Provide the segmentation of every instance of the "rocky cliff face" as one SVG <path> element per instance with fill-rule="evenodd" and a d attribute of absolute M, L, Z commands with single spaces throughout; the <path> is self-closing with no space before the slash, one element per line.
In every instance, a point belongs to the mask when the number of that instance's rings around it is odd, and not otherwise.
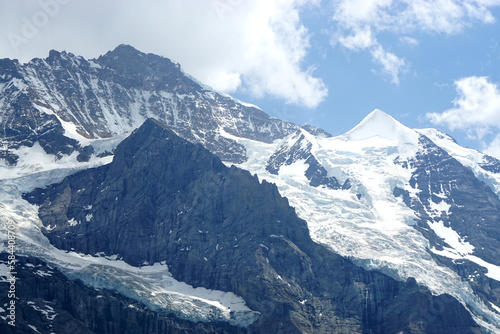
<path fill-rule="evenodd" d="M 268 333 L 297 333 L 301 332 L 332 333 L 471 333 L 479 330 L 469 314 L 455 299 L 445 295 L 433 296 L 413 280 L 400 282 L 380 273 L 366 271 L 312 241 L 306 225 L 278 192 L 276 186 L 263 181 L 243 170 L 225 167 L 220 160 L 200 145 L 194 145 L 182 139 L 153 120 L 149 120 L 116 148 L 114 161 L 109 165 L 71 175 L 61 183 L 27 194 L 26 199 L 38 204 L 45 234 L 53 244 L 60 248 L 90 254 L 101 252 L 118 257 L 133 265 L 166 261 L 174 278 L 195 286 L 234 292 L 243 298 L 251 309 L 260 312 L 260 318 L 246 328 L 249 332 Z"/>
<path fill-rule="evenodd" d="M 465 248 L 471 247 L 478 256 L 493 264 L 500 265 L 500 232 L 498 228 L 500 224 L 500 200 L 487 185 L 477 179 L 472 171 L 468 169 L 426 137 L 422 136 L 420 140 L 421 148 L 414 160 L 410 161 L 408 168 L 413 169 L 410 185 L 417 190 L 418 196 L 414 197 L 413 201 L 408 201 L 408 205 L 415 208 L 424 223 L 433 224 L 439 218 L 445 227 L 450 227 L 461 236 L 465 236 L 461 241 Z"/>
<path fill-rule="evenodd" d="M 418 214 L 418 224 L 416 228 L 429 239 L 432 248 L 440 250 L 454 248 L 454 252 L 465 257 L 471 253 L 492 264 L 500 265 L 500 199 L 487 185 L 476 177 L 473 172 L 425 136 L 421 136 L 419 140 L 420 149 L 414 158 L 403 165 L 413 171 L 409 184 L 415 191 L 416 196 L 412 196 L 400 189 L 395 189 L 395 196 L 401 196 L 406 204 Z M 469 281 L 471 285 L 487 302 L 491 301 L 496 305 L 500 304 L 500 283 L 487 275 L 488 271 L 469 260 L 463 259 L 452 261 L 439 255 L 436 251 L 433 256 L 438 257 L 440 262 L 457 271 L 463 279 Z M 487 163 L 480 166 L 492 171 L 498 163 L 496 159 L 489 157 Z"/>
<path fill-rule="evenodd" d="M 18 157 L 14 152 L 22 146 L 32 147 L 37 141 L 47 153 L 59 155 L 69 154 L 82 148 L 76 140 L 64 136 L 64 130 L 55 115 L 41 112 L 34 106 L 31 100 L 33 94 L 23 76 L 19 71 L 20 65 L 17 60 L 3 59 L 0 62 L 0 131 L 0 158 L 5 159 L 7 163 L 12 165 L 17 163 Z"/>
<path fill-rule="evenodd" d="M 220 158 L 232 162 L 241 162 L 246 160 L 245 148 L 223 134 L 227 134 L 267 142 L 283 137 L 297 130 L 298 126 L 269 116 L 256 107 L 245 105 L 226 95 L 220 94 L 201 84 L 182 72 L 180 65 L 160 56 L 142 53 L 129 46 L 122 45 L 97 59 L 89 60 L 64 52 L 51 51 L 47 59 L 35 59 L 24 65 L 15 60 L 4 59 L 0 61 L 0 139 L 3 152 L 0 156 L 13 165 L 17 160 L 16 149 L 22 146 L 31 146 L 37 141 L 50 154 L 69 154 L 76 150 L 81 151 L 83 147 L 75 138 L 85 143 L 85 139 L 107 138 L 130 132 L 141 125 L 148 118 L 154 118 L 167 125 L 178 134 L 192 142 L 201 143 Z M 309 131 L 323 135 L 327 133 L 308 126 Z"/>
<path fill-rule="evenodd" d="M 301 161 L 308 166 L 303 175 L 310 181 L 309 184 L 314 187 L 323 186 L 333 189 L 350 189 L 350 181 L 347 179 L 342 186 L 335 177 L 329 176 L 326 170 L 318 161 L 312 153 L 312 144 L 301 130 L 298 130 L 290 139 L 283 144 L 281 146 L 268 160 L 266 164 L 266 170 L 273 174 L 278 175 L 281 167 L 288 166 Z"/>

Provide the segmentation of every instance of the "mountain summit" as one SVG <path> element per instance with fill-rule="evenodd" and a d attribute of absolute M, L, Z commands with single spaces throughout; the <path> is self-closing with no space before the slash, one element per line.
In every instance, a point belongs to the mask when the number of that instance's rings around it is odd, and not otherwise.
<path fill-rule="evenodd" d="M 369 114 L 357 125 L 351 130 L 344 135 L 350 140 L 363 140 L 375 137 L 379 137 L 404 143 L 412 143 L 417 144 L 419 135 L 413 130 L 405 126 L 386 113 L 378 109 L 376 109 Z"/>
<path fill-rule="evenodd" d="M 121 45 L 97 59 L 87 60 L 69 53 L 52 51 L 47 59 L 35 59 L 25 64 L 6 59 L 0 61 L 0 72 L 2 83 L 0 87 L 0 126 L 3 131 L 0 135 L 0 158 L 6 159 L 10 165 L 15 165 L 19 158 L 19 149 L 33 146 L 37 141 L 48 154 L 55 154 L 58 158 L 77 152 L 81 154 L 80 159 L 85 160 L 89 158 L 94 147 L 87 147 L 90 140 L 111 138 L 129 134 L 149 118 L 157 119 L 191 142 L 201 143 L 225 161 L 242 162 L 246 160 L 245 148 L 233 140 L 231 135 L 269 143 L 297 131 L 300 127 L 294 124 L 270 117 L 259 109 L 243 104 L 227 95 L 218 93 L 200 84 L 182 71 L 179 65 L 166 58 L 141 52 L 128 45 Z M 316 128 L 308 127 L 309 131 L 314 132 Z"/>

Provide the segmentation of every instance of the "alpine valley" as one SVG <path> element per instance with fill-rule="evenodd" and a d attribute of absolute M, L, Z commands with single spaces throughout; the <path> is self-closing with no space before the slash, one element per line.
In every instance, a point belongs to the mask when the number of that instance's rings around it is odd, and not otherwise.
<path fill-rule="evenodd" d="M 16 60 L 0 59 L 0 333 L 437 333 L 500 333 L 500 161 L 477 151 L 459 146 L 451 137 L 435 129 L 410 129 L 380 110 L 373 111 L 352 130 L 336 138 L 313 126 L 301 126 L 266 115 L 262 110 L 207 87 L 182 71 L 180 65 L 160 56 L 142 53 L 130 46 L 123 45 L 91 61 L 67 52 L 51 51 L 48 57 L 22 64 Z M 13 255 L 18 261 L 10 268 Z M 15 302 L 15 313 L 8 309 Z"/>

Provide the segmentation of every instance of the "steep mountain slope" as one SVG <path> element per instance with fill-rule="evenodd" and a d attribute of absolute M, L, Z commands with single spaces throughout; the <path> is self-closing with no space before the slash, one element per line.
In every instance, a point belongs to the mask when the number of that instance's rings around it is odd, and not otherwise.
<path fill-rule="evenodd" d="M 340 254 L 353 258 L 355 262 L 367 268 L 380 270 L 392 276 L 404 279 L 414 277 L 437 293 L 447 292 L 460 300 L 480 319 L 500 326 L 499 298 L 498 235 L 500 212 L 498 208 L 499 199 L 487 185 L 477 179 L 474 173 L 420 132 L 408 128 L 381 111 L 375 110 L 352 130 L 341 136 L 333 138 L 317 138 L 303 131 L 308 141 L 308 156 L 292 153 L 294 145 L 271 145 L 241 140 L 249 153 L 249 160 L 241 166 L 276 184 L 297 210 L 298 215 L 307 221 L 313 238 Z M 349 181 L 350 188 L 312 187 L 307 175 L 312 155 L 324 169 L 341 184 Z M 287 163 L 270 171 L 269 166 L 275 164 L 276 151 L 283 155 L 283 146 L 290 147 Z M 495 185 L 498 175 L 480 168 L 483 174 L 488 173 L 489 185 Z M 298 135 L 291 135 L 289 140 L 294 140 Z"/>
<path fill-rule="evenodd" d="M 363 332 L 382 333 L 403 331 L 410 333 L 448 332 L 467 333 L 478 329 L 465 309 L 449 296 L 433 296 L 410 279 L 405 283 L 396 281 L 382 274 L 366 271 L 311 241 L 305 222 L 298 218 L 286 199 L 280 196 L 275 186 L 251 176 L 248 172 L 224 166 L 221 161 L 201 146 L 188 143 L 154 121 L 149 120 L 116 148 L 113 162 L 109 165 L 71 175 L 59 184 L 33 192 L 25 197 L 40 205 L 39 214 L 44 226 L 42 230 L 56 247 L 92 255 L 101 252 L 108 256 L 113 255 L 135 266 L 166 261 L 174 278 L 195 286 L 232 292 L 243 297 L 250 308 L 260 313 L 259 321 L 240 319 L 239 326 L 251 325 L 252 332 L 305 332 L 342 333 Z M 445 304 L 447 308 L 429 320 L 419 313 L 421 306 Z"/>
<path fill-rule="evenodd" d="M 122 45 L 97 59 L 87 60 L 69 53 L 52 51 L 47 59 L 33 59 L 30 63 L 22 64 L 15 60 L 4 59 L 0 61 L 0 117 L 2 156 L 12 164 L 18 160 L 16 150 L 21 146 L 32 146 L 37 140 L 47 153 L 70 154 L 76 150 L 80 152 L 82 161 L 93 149 L 88 147 L 87 152 L 82 149 L 89 144 L 89 139 L 108 138 L 122 134 L 127 134 L 139 126 L 148 118 L 155 118 L 168 125 L 177 133 L 188 140 L 201 143 L 225 161 L 240 162 L 245 160 L 245 149 L 233 141 L 220 135 L 221 130 L 236 136 L 270 142 L 296 131 L 299 127 L 293 124 L 270 117 L 254 106 L 245 105 L 230 97 L 216 92 L 196 81 L 182 72 L 180 65 L 155 55 L 142 53 L 127 45 Z"/>
<path fill-rule="evenodd" d="M 127 297 L 137 302 L 137 317 L 168 316 L 166 322 L 147 325 L 158 328 L 177 319 L 190 319 L 214 325 L 217 331 L 240 331 L 257 313 L 272 314 L 277 302 L 287 306 L 276 311 L 277 317 L 290 317 L 292 325 L 305 331 L 327 325 L 316 317 L 327 312 L 350 329 L 383 331 L 390 313 L 400 329 L 409 323 L 394 314 L 397 305 L 408 307 L 408 296 L 417 292 L 423 301 L 412 309 L 425 320 L 410 330 L 421 329 L 435 321 L 449 321 L 448 311 L 459 312 L 453 298 L 437 301 L 411 283 L 413 278 L 436 296 L 445 293 L 453 296 L 464 306 L 486 333 L 500 331 L 500 211 L 500 161 L 476 151 L 460 147 L 452 138 L 435 129 L 412 130 L 377 109 L 350 132 L 333 138 L 322 130 L 307 126 L 302 127 L 267 116 L 260 109 L 240 102 L 200 84 L 167 59 L 122 45 L 95 60 L 86 60 L 68 53 L 52 51 L 47 59 L 36 59 L 24 65 L 9 59 L 0 60 L 0 217 L 2 224 L 16 222 L 20 252 L 32 263 L 45 263 L 72 280 L 79 279 L 89 286 L 118 291 L 120 302 L 109 306 L 114 315 Z M 271 183 L 275 184 L 306 224 L 313 240 L 326 246 L 330 251 L 312 245 L 304 235 L 297 240 L 290 235 L 296 228 L 304 233 L 303 222 L 289 227 L 276 217 L 257 219 L 264 234 L 283 235 L 295 246 L 271 236 L 260 246 L 246 239 L 248 247 L 258 246 L 262 254 L 256 257 L 271 299 L 262 302 L 234 279 L 247 269 L 230 273 L 233 256 L 256 254 L 253 247 L 243 253 L 240 240 L 221 240 L 227 231 L 220 229 L 219 209 L 227 214 L 226 200 L 238 201 L 246 211 L 230 213 L 232 218 L 254 224 L 254 213 L 264 217 L 271 212 L 259 212 L 262 202 L 289 211 Z M 165 161 L 150 160 L 162 152 L 158 146 L 151 151 L 130 140 L 114 152 L 119 143 L 147 119 L 154 118 L 190 143 L 200 143 L 227 165 L 234 164 L 258 175 L 263 184 L 238 169 L 227 169 L 199 146 L 188 155 L 178 153 L 179 165 L 169 160 L 170 171 L 165 172 Z M 44 194 L 38 192 L 34 198 L 42 204 L 41 210 L 21 199 L 21 194 L 59 182 Z M 225 173 L 242 182 L 239 191 L 224 196 Z M 355 269 L 350 261 L 369 270 L 380 271 L 404 283 L 395 283 Z M 311 269 L 284 265 L 282 260 L 295 261 L 300 258 L 312 265 Z M 203 226 L 211 220 L 221 237 L 209 238 Z M 169 180 L 172 172 L 182 176 L 168 190 L 157 179 Z M 323 267 L 323 261 L 332 261 L 346 276 Z M 170 275 L 195 285 L 222 290 L 199 290 L 176 280 Z M 389 293 L 378 294 L 380 279 L 390 285 Z M 50 290 L 50 277 L 37 290 L 40 295 Z M 204 254 L 224 254 L 222 262 L 214 261 Z M 333 301 L 327 303 L 318 291 L 327 291 Z M 340 283 L 332 293 L 328 276 Z M 109 221 L 121 228 L 112 232 L 104 223 Z M 192 147 L 170 135 L 166 135 L 184 148 Z M 37 301 L 38 308 L 61 306 Z M 181 183 L 184 179 L 196 178 L 195 186 Z M 197 331 L 195 327 L 179 322 L 186 331 Z M 372 311 L 360 312 L 360 305 L 370 305 Z M 260 326 L 267 322 L 261 318 L 250 326 Z M 260 187 L 273 196 L 263 199 Z M 176 226 L 166 231 L 166 220 Z M 57 202 L 42 201 L 49 195 Z M 254 200 L 245 197 L 248 193 L 255 194 Z M 338 306 L 346 307 L 339 317 Z M 272 258 L 267 248 L 276 250 Z M 363 295 L 368 303 L 358 300 Z M 341 259 L 331 251 L 350 260 Z M 199 331 L 212 329 L 201 326 Z"/>

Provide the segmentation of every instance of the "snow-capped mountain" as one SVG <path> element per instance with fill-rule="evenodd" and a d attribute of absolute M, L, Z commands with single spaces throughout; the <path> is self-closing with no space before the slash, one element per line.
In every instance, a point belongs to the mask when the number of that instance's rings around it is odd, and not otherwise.
<path fill-rule="evenodd" d="M 216 92 L 183 73 L 178 63 L 122 45 L 97 59 L 87 60 L 67 53 L 52 51 L 47 59 L 35 59 L 25 65 L 9 59 L 0 60 L 0 116 L 1 132 L 0 205 L 2 224 L 16 223 L 21 263 L 18 267 L 23 280 L 45 282 L 32 291 L 38 298 L 24 299 L 23 313 L 40 315 L 23 324 L 49 333 L 50 326 L 62 330 L 59 321 L 63 316 L 91 331 L 120 332 L 120 321 L 131 315 L 137 320 L 129 325 L 130 334 L 145 325 L 155 333 L 166 327 L 188 332 L 236 332 L 246 328 L 260 333 L 269 328 L 286 332 L 459 333 L 500 332 L 500 161 L 476 151 L 459 146 L 451 137 L 435 129 L 410 129 L 378 109 L 372 112 L 353 129 L 337 138 L 310 126 L 301 127 L 266 115 L 262 110 Z M 74 298 L 57 302 L 48 286 L 58 286 Z M 105 318 L 97 311 L 108 308 L 116 318 Z M 0 264 L 0 276 L 9 276 L 5 264 Z M 79 309 L 66 309 L 74 303 L 80 303 Z M 115 324 L 103 330 L 105 321 Z M 223 164 L 202 147 L 221 158 Z M 240 168 L 258 176 L 252 177 Z"/>
<path fill-rule="evenodd" d="M 436 293 L 449 293 L 464 303 L 476 317 L 476 321 L 492 323 L 498 328 L 499 323 L 500 279 L 499 252 L 500 203 L 497 190 L 500 174 L 494 173 L 499 161 L 482 153 L 458 146 L 450 137 L 435 130 L 417 130 L 409 129 L 380 110 L 375 110 L 353 129 L 342 136 L 330 138 L 318 138 L 303 131 L 302 144 L 296 146 L 298 134 L 291 135 L 282 143 L 271 145 L 241 140 L 242 145 L 246 143 L 249 160 L 241 166 L 278 185 L 281 193 L 288 198 L 300 217 L 307 220 L 313 239 L 328 246 L 337 253 L 350 258 L 367 269 L 375 269 L 402 279 L 413 277 Z M 348 183 L 349 187 L 312 186 L 308 173 L 313 158 L 339 185 Z M 290 157 L 280 168 L 274 168 L 277 154 Z"/>
<path fill-rule="evenodd" d="M 129 46 L 122 45 L 97 59 L 86 60 L 71 53 L 52 51 L 47 59 L 33 59 L 30 63 L 22 64 L 15 60 L 6 59 L 0 60 L 0 114 L 2 157 L 13 164 L 18 158 L 16 150 L 23 146 L 31 147 L 36 141 L 47 153 L 62 155 L 79 151 L 79 160 L 85 160 L 92 152 L 92 146 L 88 146 L 89 140 L 107 138 L 129 133 L 149 118 L 159 119 L 189 141 L 201 143 L 225 161 L 240 162 L 245 160 L 245 149 L 226 136 L 221 136 L 221 131 L 240 137 L 270 142 L 296 131 L 298 126 L 269 116 L 256 107 L 242 103 L 226 95 L 218 93 L 192 79 L 181 70 L 180 65 L 155 55 L 141 53 Z"/>

